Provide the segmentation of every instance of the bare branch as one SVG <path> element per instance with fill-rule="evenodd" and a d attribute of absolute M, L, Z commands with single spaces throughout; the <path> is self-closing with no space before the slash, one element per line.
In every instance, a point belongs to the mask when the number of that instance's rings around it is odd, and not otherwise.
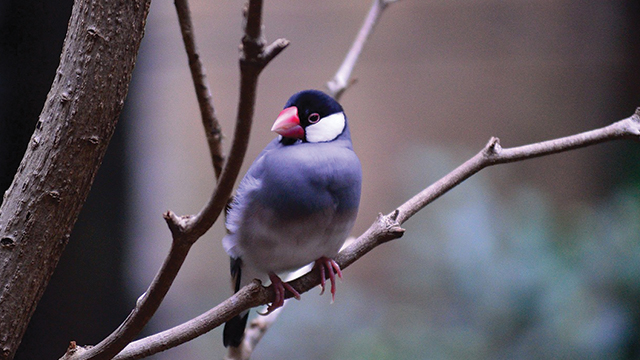
<path fill-rule="evenodd" d="M 290 43 L 286 40 L 280 39 L 266 47 L 261 35 L 254 36 L 253 32 L 257 26 L 259 30 L 260 19 L 255 12 L 262 7 L 262 0 L 250 0 L 246 12 L 247 17 L 245 35 L 242 40 L 242 52 L 240 58 L 241 77 L 240 82 L 240 94 L 235 131 L 230 154 L 219 180 L 218 186 L 207 204 L 197 215 L 185 218 L 186 222 L 180 231 L 188 234 L 189 241 L 195 242 L 201 236 L 211 227 L 224 208 L 230 196 L 239 173 L 248 145 L 255 105 L 258 76 L 268 63 Z"/>
<path fill-rule="evenodd" d="M 175 0 L 175 5 L 185 48 L 188 58 L 189 65 L 201 114 L 202 123 L 204 128 L 216 178 L 219 178 L 221 173 L 224 162 L 224 153 L 221 145 L 223 136 L 220 124 L 216 116 L 212 98 L 207 79 L 205 69 L 197 49 L 189 5 L 187 0 Z"/>
<path fill-rule="evenodd" d="M 90 347 L 81 352 L 68 352 L 62 359 L 76 360 L 79 359 L 110 359 L 123 349 L 138 334 L 151 318 L 164 298 L 184 261 L 190 248 L 191 244 L 174 241 L 167 257 L 158 273 L 147 290 L 138 300 L 135 307 L 126 319 L 116 330 L 94 347 Z"/>
<path fill-rule="evenodd" d="M 557 153 L 588 146 L 603 142 L 624 138 L 633 138 L 638 139 L 640 132 L 640 127 L 638 109 L 633 116 L 610 125 L 606 127 L 570 136 L 523 146 L 512 148 L 502 148 L 499 143 L 499 138 L 492 137 L 483 150 L 457 168 L 448 175 L 438 181 L 398 208 L 400 212 L 398 222 L 402 224 L 421 209 L 475 173 L 488 166 L 523 160 Z"/>
<path fill-rule="evenodd" d="M 96 346 L 79 351 L 77 347 L 72 347 L 65 355 L 64 359 L 110 359 L 126 347 L 150 320 L 169 290 L 191 247 L 215 222 L 226 205 L 238 175 L 247 149 L 254 111 L 258 76 L 267 64 L 289 44 L 286 40 L 279 40 L 265 48 L 261 33 L 261 18 L 262 0 L 250 0 L 246 12 L 246 20 L 245 35 L 242 40 L 242 52 L 240 58 L 241 79 L 240 86 L 240 97 L 234 136 L 229 157 L 221 173 L 217 187 L 208 202 L 199 213 L 193 216 L 185 216 L 179 217 L 169 210 L 164 216 L 173 237 L 171 249 L 159 271 L 146 292 L 138 300 L 134 309 L 121 325 L 111 334 Z M 249 300 L 256 301 L 255 295 Z"/>
<path fill-rule="evenodd" d="M 280 38 L 275 41 L 271 44 L 266 47 L 262 57 L 267 64 L 269 62 L 289 45 L 289 41 L 285 39 Z"/>
<path fill-rule="evenodd" d="M 370 36 L 381 15 L 390 3 L 396 2 L 396 0 L 374 0 L 361 28 L 354 41 L 341 66 L 332 79 L 326 84 L 329 94 L 338 101 L 346 89 L 350 86 L 355 83 L 355 80 L 350 80 L 351 74 L 356 64 L 365 44 Z"/>
<path fill-rule="evenodd" d="M 249 308 L 257 306 L 267 302 L 268 297 L 273 295 L 257 281 L 254 281 L 217 306 L 197 317 L 189 321 L 177 326 L 159 333 L 131 343 L 117 356 L 113 359 L 120 360 L 130 360 L 143 358 L 177 346 L 193 339 L 219 326 L 237 314 L 236 309 L 239 307 Z"/>
<path fill-rule="evenodd" d="M 400 237 L 405 233 L 400 226 L 427 205 L 465 180 L 487 166 L 524 160 L 620 139 L 633 139 L 640 142 L 640 107 L 633 116 L 605 127 L 571 136 L 513 148 L 501 148 L 497 138 L 493 137 L 480 152 L 435 183 L 413 197 L 389 214 L 379 216 L 369 229 L 339 253 L 335 260 L 343 270 L 376 247 L 384 243 Z M 229 319 L 247 309 L 270 302 L 274 294 L 272 287 L 265 288 L 254 282 L 216 307 L 194 319 L 161 333 L 133 342 L 117 359 L 121 360 L 138 359 L 181 344 L 205 333 L 222 324 Z M 320 274 L 316 271 L 312 271 L 288 283 L 302 294 L 320 284 Z"/>

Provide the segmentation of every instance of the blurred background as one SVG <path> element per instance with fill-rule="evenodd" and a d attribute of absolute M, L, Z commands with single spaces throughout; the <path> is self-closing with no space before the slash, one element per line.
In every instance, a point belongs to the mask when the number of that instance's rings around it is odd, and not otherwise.
<path fill-rule="evenodd" d="M 334 303 L 314 289 L 287 308 L 256 349 L 254 359 L 560 359 L 640 359 L 640 146 L 632 141 L 619 141 L 543 158 L 485 169 L 406 222 L 406 235 L 373 251 L 346 270 Z M 498 136 L 505 148 L 587 131 L 630 116 L 639 105 L 640 7 L 636 1 L 572 1 L 568 0 L 504 1 L 403 0 L 387 8 L 354 71 L 357 82 L 342 98 L 364 173 L 363 197 L 354 236 L 361 234 L 380 212 L 390 211 L 479 151 L 491 136 Z M 83 344 L 97 344 L 125 318 L 158 270 L 170 244 L 170 235 L 160 214 L 169 209 L 179 214 L 195 214 L 204 204 L 215 184 L 174 6 L 171 1 L 154 1 L 124 112 L 70 242 L 27 331 L 16 359 L 54 359 L 63 354 L 70 340 Z M 260 78 L 256 116 L 244 170 L 273 136 L 268 129 L 290 95 L 305 88 L 322 89 L 340 65 L 369 8 L 371 0 L 345 1 L 280 0 L 264 2 L 264 22 L 266 39 L 287 38 L 292 44 L 269 65 Z M 30 136 L 55 73 L 72 1 L 13 0 L 0 3 L 0 191 L 7 189 Z M 241 0 L 218 2 L 191 0 L 196 36 L 208 74 L 216 109 L 226 136 L 232 135 L 238 92 L 238 47 L 242 33 Z M 229 297 L 228 260 L 220 243 L 225 228 L 217 223 L 194 247 L 167 298 L 144 334 L 150 334 L 184 322 Z M 221 328 L 152 359 L 222 359 Z"/>

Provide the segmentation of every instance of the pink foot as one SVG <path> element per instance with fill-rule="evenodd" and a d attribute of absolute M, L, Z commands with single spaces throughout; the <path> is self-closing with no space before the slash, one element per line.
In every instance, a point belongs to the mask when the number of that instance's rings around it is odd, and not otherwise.
<path fill-rule="evenodd" d="M 320 295 L 324 294 L 325 286 L 325 282 L 326 278 L 325 273 L 328 275 L 331 285 L 332 303 L 335 299 L 336 287 L 336 279 L 335 275 L 337 274 L 340 279 L 342 279 L 342 275 L 341 270 L 338 264 L 332 259 L 323 256 L 315 261 L 316 267 L 320 270 L 321 280 L 321 291 Z"/>
<path fill-rule="evenodd" d="M 288 290 L 298 300 L 300 300 L 300 295 L 292 286 L 287 283 L 282 281 L 275 273 L 271 272 L 270 271 L 269 276 L 271 281 L 274 288 L 275 296 L 274 300 L 268 307 L 266 313 L 260 315 L 266 315 L 272 312 L 278 308 L 283 306 L 285 298 L 285 290 Z"/>

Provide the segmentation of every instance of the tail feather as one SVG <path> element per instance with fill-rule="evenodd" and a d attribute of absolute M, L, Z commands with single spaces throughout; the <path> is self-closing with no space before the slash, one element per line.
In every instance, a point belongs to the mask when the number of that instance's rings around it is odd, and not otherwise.
<path fill-rule="evenodd" d="M 239 315 L 233 318 L 226 323 L 224 327 L 223 334 L 223 343 L 225 347 L 231 346 L 234 347 L 238 347 L 242 342 L 244 335 L 245 328 L 247 323 L 249 312 L 247 311 L 243 316 Z"/>
<path fill-rule="evenodd" d="M 231 282 L 234 293 L 239 291 L 241 287 L 242 273 L 242 258 L 236 258 L 230 257 L 230 266 Z"/>
<path fill-rule="evenodd" d="M 248 319 L 249 311 L 243 312 L 245 313 L 234 317 L 225 324 L 223 332 L 223 343 L 225 347 L 231 346 L 234 347 L 238 347 L 242 342 L 246 325 Z M 241 258 L 236 258 L 230 257 L 230 263 L 231 281 L 234 292 L 238 292 L 241 287 L 242 273 L 242 262 Z"/>

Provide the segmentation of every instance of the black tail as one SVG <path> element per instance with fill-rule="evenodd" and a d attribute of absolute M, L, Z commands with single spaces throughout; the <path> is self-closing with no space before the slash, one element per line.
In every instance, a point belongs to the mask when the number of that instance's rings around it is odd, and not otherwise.
<path fill-rule="evenodd" d="M 231 346 L 234 347 L 238 347 L 242 342 L 244 335 L 245 328 L 247 323 L 249 312 L 248 312 L 242 316 L 239 315 L 233 318 L 226 323 L 223 332 L 223 343 L 225 347 Z"/>
<path fill-rule="evenodd" d="M 246 325 L 248 320 L 249 310 L 244 313 L 234 317 L 226 323 L 223 332 L 223 343 L 225 347 L 231 346 L 234 347 L 238 347 L 242 342 Z M 241 278 L 242 262 L 241 258 L 230 258 L 230 265 L 231 279 L 233 286 L 235 292 L 239 291 L 241 283 Z"/>

